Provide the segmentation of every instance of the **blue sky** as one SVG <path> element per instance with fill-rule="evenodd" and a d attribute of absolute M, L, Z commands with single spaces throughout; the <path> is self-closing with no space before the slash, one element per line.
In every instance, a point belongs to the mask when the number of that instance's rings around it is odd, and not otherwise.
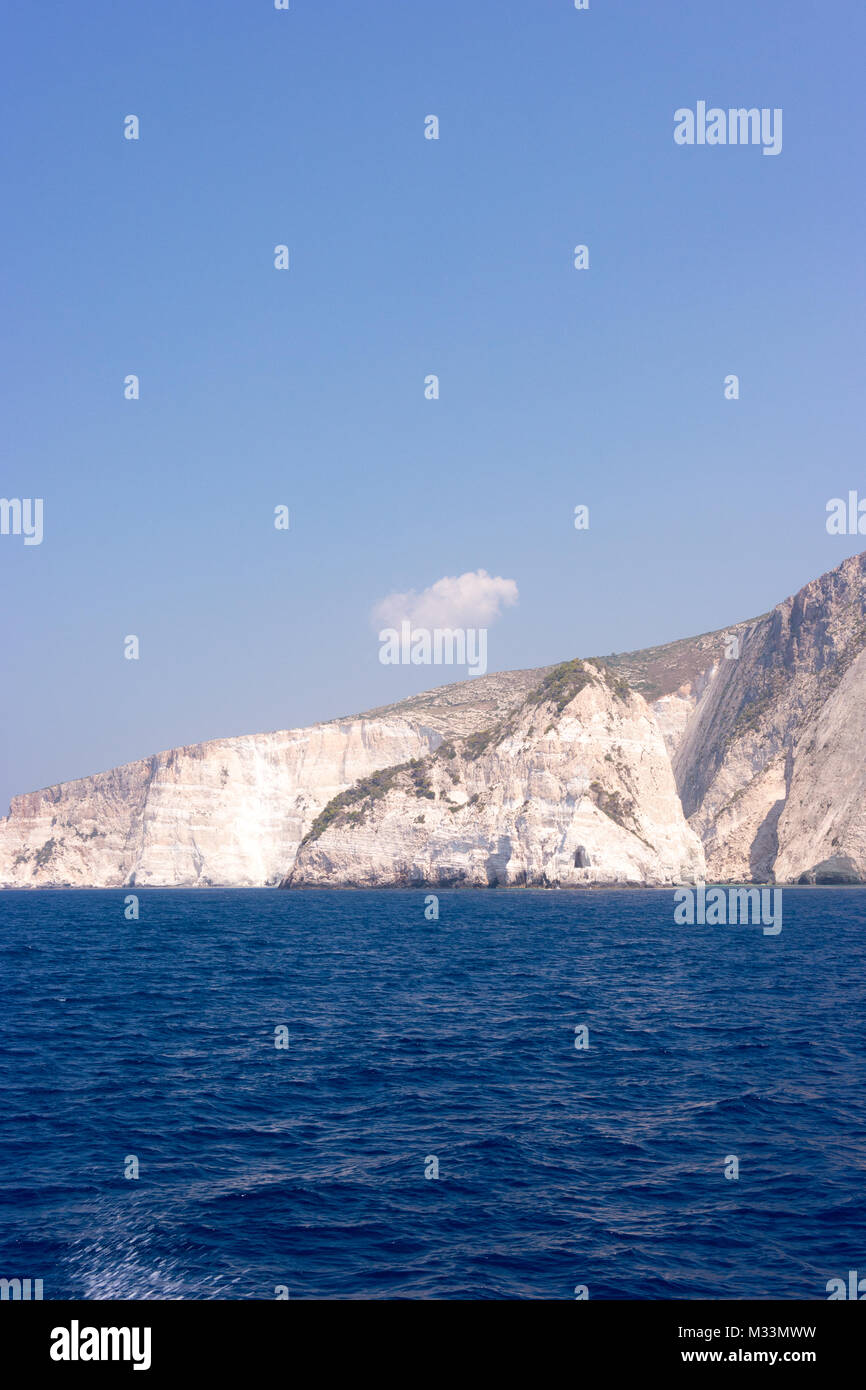
<path fill-rule="evenodd" d="M 3 455 L 0 496 L 45 498 L 44 543 L 0 535 L 3 654 L 0 799 L 180 744 L 350 714 L 465 675 L 461 670 L 381 666 L 371 609 L 385 597 L 478 569 L 516 581 L 520 597 L 489 629 L 491 671 L 650 645 L 756 615 L 862 546 L 859 538 L 826 534 L 826 500 L 866 486 L 863 458 L 863 57 L 866 11 L 859 0 L 735 0 L 722 4 L 596 0 L 582 13 L 568 0 L 296 0 L 282 13 L 268 0 L 109 0 L 17 6 L 3 4 Z M 783 153 L 770 159 L 753 147 L 677 147 L 673 111 L 697 103 L 783 108 Z M 291 507 L 291 531 L 273 529 L 274 505 Z M 590 505 L 590 530 L 573 530 L 575 504 Z M 126 374 L 140 375 L 141 400 L 123 399 Z M 123 660 L 123 638 L 139 635 L 141 660 Z M 124 116 L 140 116 L 141 140 L 123 139 Z M 291 270 L 275 271 L 273 247 L 290 246 Z M 589 270 L 572 268 L 576 243 L 590 246 Z M 723 379 L 739 374 L 741 399 L 725 401 Z M 424 400 L 424 377 L 440 376 L 440 400 Z M 440 140 L 424 140 L 426 115 L 440 117 Z"/>

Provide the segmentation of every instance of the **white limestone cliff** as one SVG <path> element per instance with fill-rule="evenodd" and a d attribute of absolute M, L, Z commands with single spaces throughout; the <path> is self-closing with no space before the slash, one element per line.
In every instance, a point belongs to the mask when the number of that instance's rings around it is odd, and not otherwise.
<path fill-rule="evenodd" d="M 581 886 L 689 881 L 866 882 L 866 553 L 851 557 L 761 617 L 727 629 L 593 662 L 488 675 L 423 693 L 383 709 L 302 729 L 225 739 L 174 749 L 102 773 L 16 797 L 0 826 L 0 887 L 443 883 Z"/>
<path fill-rule="evenodd" d="M 0 887 L 119 886 L 258 886 L 278 883 L 292 864 L 300 841 L 321 809 L 340 792 L 376 770 L 423 756 L 440 745 L 445 732 L 470 733 L 505 715 L 539 679 L 538 671 L 486 675 L 475 681 L 440 688 L 367 714 L 301 729 L 215 740 L 174 749 L 91 776 L 13 798 L 9 816 L 0 820 Z"/>
<path fill-rule="evenodd" d="M 219 740 L 172 750 L 104 773 L 13 799 L 10 816 L 0 822 L 0 882 L 3 886 L 266 885 L 280 881 L 312 819 L 335 794 L 376 769 L 427 753 L 441 741 L 440 733 L 405 719 L 385 717 L 313 726 L 307 729 Z"/>
<path fill-rule="evenodd" d="M 669 884 L 704 877 L 701 844 L 685 822 L 664 743 L 652 714 L 642 697 L 589 663 L 574 662 L 555 670 L 516 714 L 488 736 L 450 742 L 423 763 L 372 780 L 345 796 L 315 825 L 300 851 L 285 886 L 355 885 L 586 886 L 594 884 Z"/>
<path fill-rule="evenodd" d="M 863 770 L 863 733 L 866 728 L 866 586 L 866 555 L 852 557 L 760 618 L 740 627 L 740 656 L 734 660 L 721 659 L 677 746 L 673 762 L 685 812 L 704 843 L 709 877 L 716 881 L 866 880 L 866 775 Z"/>

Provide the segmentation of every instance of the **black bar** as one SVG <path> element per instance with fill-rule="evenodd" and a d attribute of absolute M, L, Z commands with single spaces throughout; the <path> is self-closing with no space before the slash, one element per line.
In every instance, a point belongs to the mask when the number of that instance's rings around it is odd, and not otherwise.
<path fill-rule="evenodd" d="M 50 1373 L 53 1379 L 108 1374 L 134 1376 L 133 1355 L 142 1363 L 138 1378 L 166 1384 L 183 1375 L 223 1380 L 267 1372 L 314 1384 L 345 1363 L 355 1380 L 390 1371 L 405 1384 L 425 1381 L 438 1364 L 449 1379 L 468 1362 L 483 1362 L 487 1372 L 501 1359 L 512 1374 L 533 1368 L 533 1381 L 543 1380 L 558 1362 L 571 1380 L 606 1369 L 613 1375 L 639 1373 L 642 1382 L 677 1370 L 700 1375 L 709 1364 L 736 1374 L 740 1369 L 805 1367 L 822 1378 L 857 1371 L 866 1324 L 859 1309 L 835 1301 L 577 1301 L 566 1307 L 550 1302 L 333 1301 L 300 1299 L 284 1301 L 122 1301 L 1 1303 L 0 1310 L 4 1372 L 16 1365 L 18 1376 Z M 130 1360 L 54 1360 L 50 1351 L 89 1351 L 95 1344 L 87 1329 L 129 1329 L 129 1340 L 117 1338 L 117 1353 L 128 1352 Z M 103 1344 L 108 1357 L 115 1347 L 109 1335 Z"/>

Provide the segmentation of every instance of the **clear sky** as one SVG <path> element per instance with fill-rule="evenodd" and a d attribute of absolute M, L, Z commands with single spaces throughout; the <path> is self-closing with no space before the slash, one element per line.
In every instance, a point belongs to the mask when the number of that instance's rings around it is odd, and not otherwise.
<path fill-rule="evenodd" d="M 520 597 L 489 627 L 488 668 L 507 669 L 656 644 L 758 614 L 862 546 L 861 538 L 826 534 L 827 499 L 866 487 L 864 460 L 864 54 L 866 9 L 861 0 L 592 0 L 584 13 L 569 0 L 293 0 L 287 13 L 268 0 L 50 0 L 26 5 L 2 3 L 3 497 L 44 498 L 43 544 L 0 535 L 3 657 L 0 799 L 188 742 L 291 726 L 351 713 L 466 675 L 459 669 L 381 665 L 373 608 L 389 596 L 479 569 L 515 582 Z M 709 105 L 783 108 L 783 150 L 676 145 L 675 109 Z M 140 375 L 141 400 L 123 399 L 128 373 Z M 289 245 L 290 270 L 274 269 L 274 245 Z M 273 508 L 290 507 L 291 530 L 274 529 Z M 124 660 L 125 635 L 140 637 L 140 660 Z M 739 374 L 740 400 L 724 399 L 726 374 Z M 573 269 L 575 244 L 589 245 L 589 269 Z M 589 531 L 572 525 L 577 503 L 590 506 Z M 123 138 L 126 115 L 140 117 L 140 140 Z M 424 378 L 439 375 L 440 399 L 425 400 Z M 439 140 L 423 138 L 427 115 L 439 116 Z"/>

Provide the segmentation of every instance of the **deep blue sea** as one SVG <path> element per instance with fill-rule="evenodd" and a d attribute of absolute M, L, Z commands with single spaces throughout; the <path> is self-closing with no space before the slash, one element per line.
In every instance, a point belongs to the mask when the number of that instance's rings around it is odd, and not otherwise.
<path fill-rule="evenodd" d="M 825 1298 L 828 1279 L 866 1268 L 866 1060 L 864 1053 L 866 889 L 785 889 L 783 932 L 766 937 L 758 927 L 675 926 L 672 892 L 441 891 L 439 920 L 425 919 L 425 893 L 139 890 L 140 920 L 124 919 L 125 890 L 4 892 L 0 900 L 0 1277 L 42 1278 L 48 1298 L 273 1298 L 280 1285 L 294 1298 L 571 1299 L 582 1284 L 591 1298 Z M 588 1027 L 588 1049 L 574 1047 L 580 1025 Z M 275 1047 L 279 1027 L 288 1028 L 288 1048 Z M 134 1155 L 140 1176 L 123 1176 Z M 735 1156 L 740 1177 L 724 1176 Z"/>

